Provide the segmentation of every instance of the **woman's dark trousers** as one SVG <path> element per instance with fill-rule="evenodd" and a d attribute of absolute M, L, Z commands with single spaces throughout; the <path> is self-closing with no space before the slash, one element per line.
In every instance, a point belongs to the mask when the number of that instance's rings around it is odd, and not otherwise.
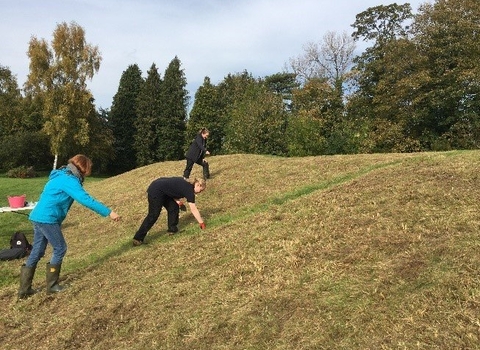
<path fill-rule="evenodd" d="M 201 159 L 197 161 L 196 162 L 192 160 L 187 158 L 187 163 L 183 175 L 184 178 L 187 179 L 189 178 L 194 165 L 195 164 L 202 166 L 203 170 L 203 175 L 204 179 L 206 179 L 210 178 L 210 175 L 209 166 L 208 162 L 202 159 Z"/>
<path fill-rule="evenodd" d="M 139 241 L 143 241 L 146 236 L 148 232 L 153 226 L 159 217 L 163 206 L 167 209 L 168 232 L 177 232 L 178 230 L 177 226 L 179 219 L 179 207 L 175 200 L 172 198 L 162 194 L 162 195 L 155 197 L 148 195 L 148 213 L 134 237 L 134 239 Z"/>
<path fill-rule="evenodd" d="M 148 193 L 148 213 L 134 237 L 134 239 L 139 241 L 143 241 L 148 232 L 156 222 L 160 215 L 162 207 L 164 203 L 164 200 L 166 196 L 162 195 L 158 197 L 153 197 Z"/>

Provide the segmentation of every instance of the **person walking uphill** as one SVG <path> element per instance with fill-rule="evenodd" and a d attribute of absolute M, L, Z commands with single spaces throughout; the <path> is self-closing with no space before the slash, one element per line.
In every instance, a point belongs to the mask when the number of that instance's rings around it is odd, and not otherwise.
<path fill-rule="evenodd" d="M 211 154 L 206 148 L 206 141 L 209 136 L 209 130 L 203 127 L 198 133 L 192 142 L 187 152 L 186 157 L 186 166 L 183 175 L 184 179 L 188 179 L 192 170 L 194 164 L 202 165 L 203 171 L 203 175 L 204 179 L 210 178 L 209 163 L 205 160 L 205 156 Z"/>
<path fill-rule="evenodd" d="M 133 245 L 138 246 L 144 243 L 144 240 L 148 232 L 153 226 L 159 218 L 162 208 L 165 207 L 167 211 L 167 216 L 168 232 L 173 233 L 178 232 L 179 210 L 180 198 L 185 198 L 189 205 L 191 212 L 199 224 L 201 229 L 205 229 L 206 226 L 195 203 L 195 195 L 201 193 L 206 187 L 206 183 L 204 179 L 200 179 L 186 180 L 181 177 L 165 177 L 154 180 L 149 186 L 147 190 L 148 206 L 148 213 L 133 238 Z"/>
<path fill-rule="evenodd" d="M 32 282 L 38 261 L 44 256 L 48 242 L 53 249 L 50 261 L 47 265 L 46 273 L 47 293 L 53 293 L 62 291 L 64 287 L 58 284 L 62 262 L 67 250 L 67 245 L 61 230 L 61 226 L 74 200 L 104 217 L 108 216 L 115 221 L 119 220 L 120 216 L 109 208 L 89 195 L 83 188 L 84 177 L 89 176 L 92 168 L 92 161 L 84 155 L 79 154 L 69 159 L 67 166 L 52 171 L 37 204 L 28 217 L 33 225 L 34 233 L 32 250 L 25 264 L 21 267 L 18 297 L 23 299 L 37 292 L 32 287 Z"/>

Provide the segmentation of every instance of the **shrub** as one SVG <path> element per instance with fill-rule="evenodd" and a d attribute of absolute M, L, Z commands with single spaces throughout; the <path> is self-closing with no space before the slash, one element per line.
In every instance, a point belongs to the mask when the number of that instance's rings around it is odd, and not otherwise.
<path fill-rule="evenodd" d="M 0 141 L 0 169 L 3 171 L 23 166 L 32 166 L 39 170 L 48 170 L 53 162 L 53 158 L 49 151 L 49 142 L 47 136 L 39 132 L 34 132 L 26 131 L 4 136 Z"/>
<path fill-rule="evenodd" d="M 35 177 L 37 176 L 35 171 L 33 167 L 21 166 L 19 166 L 8 171 L 6 175 L 11 178 L 30 178 Z"/>

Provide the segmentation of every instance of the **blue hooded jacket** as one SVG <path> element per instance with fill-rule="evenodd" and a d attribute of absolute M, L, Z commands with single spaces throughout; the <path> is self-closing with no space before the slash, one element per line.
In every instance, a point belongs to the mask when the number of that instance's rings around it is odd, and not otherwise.
<path fill-rule="evenodd" d="M 76 176 L 67 168 L 61 168 L 51 172 L 49 176 L 49 180 L 45 186 L 41 194 L 38 202 L 30 214 L 29 219 L 34 222 L 52 224 L 61 224 L 65 218 L 74 200 L 94 211 L 100 215 L 106 217 L 111 213 L 111 209 L 96 200 L 87 193 L 83 187 L 80 179 Z"/>

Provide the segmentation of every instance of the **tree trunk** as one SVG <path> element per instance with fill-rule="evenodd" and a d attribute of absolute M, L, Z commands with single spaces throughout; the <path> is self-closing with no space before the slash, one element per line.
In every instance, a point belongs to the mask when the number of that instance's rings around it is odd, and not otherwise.
<path fill-rule="evenodd" d="M 57 167 L 58 157 L 58 154 L 55 154 L 53 168 L 54 171 Z"/>

